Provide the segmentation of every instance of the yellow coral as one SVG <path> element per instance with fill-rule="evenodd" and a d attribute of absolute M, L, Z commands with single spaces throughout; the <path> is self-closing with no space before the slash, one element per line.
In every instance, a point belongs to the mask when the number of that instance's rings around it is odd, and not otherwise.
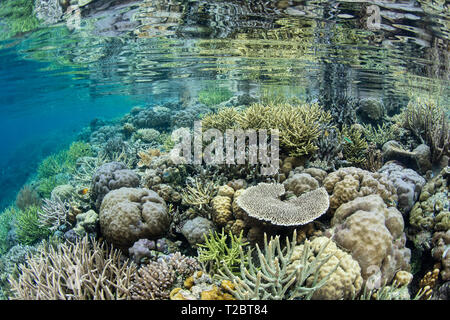
<path fill-rule="evenodd" d="M 405 286 L 406 286 L 412 281 L 413 277 L 413 275 L 409 272 L 402 270 L 400 271 L 398 271 L 395 276 L 394 279 L 400 287 Z"/>
<path fill-rule="evenodd" d="M 324 258 L 323 257 L 331 254 L 331 258 L 322 265 L 316 274 L 307 279 L 307 285 L 312 285 L 314 280 L 319 281 L 327 276 L 331 272 L 333 272 L 327 282 L 319 289 L 314 292 L 313 299 L 335 300 L 338 299 L 349 299 L 358 294 L 362 287 L 363 281 L 361 274 L 361 269 L 357 261 L 354 260 L 351 255 L 338 248 L 336 244 L 325 237 L 318 237 L 311 241 L 311 255 L 307 258 L 309 263 L 316 259 Z M 291 258 L 291 263 L 288 268 L 289 271 L 302 265 L 301 261 L 304 245 L 301 245 L 294 248 Z M 319 251 L 326 245 L 322 252 Z"/>
<path fill-rule="evenodd" d="M 213 288 L 213 289 L 201 292 L 200 297 L 201 300 L 236 300 L 233 296 L 227 293 L 222 292 L 218 287 L 214 285 Z"/>
<path fill-rule="evenodd" d="M 216 224 L 220 226 L 224 226 L 226 225 L 228 221 L 232 220 L 233 216 L 233 214 L 231 210 L 231 204 L 232 200 L 230 197 L 224 196 L 220 196 L 220 195 L 213 198 L 211 204 L 212 202 L 213 214 L 213 220 Z"/>

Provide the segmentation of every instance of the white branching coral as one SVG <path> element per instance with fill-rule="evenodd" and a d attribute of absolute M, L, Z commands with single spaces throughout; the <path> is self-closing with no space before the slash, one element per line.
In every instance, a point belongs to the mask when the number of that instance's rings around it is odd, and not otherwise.
<path fill-rule="evenodd" d="M 67 219 L 69 215 L 69 204 L 57 197 L 52 200 L 48 199 L 43 200 L 44 204 L 42 206 L 42 210 L 38 211 L 38 218 L 41 225 L 49 228 L 49 230 L 54 231 L 58 229 L 61 226 L 67 223 Z"/>
<path fill-rule="evenodd" d="M 13 294 L 13 299 L 26 300 L 121 300 L 130 298 L 131 279 L 136 269 L 135 265 L 127 260 L 123 261 L 119 250 L 106 246 L 94 240 L 90 241 L 87 236 L 75 243 L 66 243 L 60 244 L 56 247 L 49 243 L 44 243 L 39 249 L 37 254 L 28 258 L 26 264 L 20 265 L 20 273 L 17 278 L 12 275 L 9 280 Z"/>
<path fill-rule="evenodd" d="M 283 184 L 277 184 L 261 183 L 247 189 L 241 194 L 237 200 L 237 204 L 248 213 L 248 215 L 259 220 L 263 220 L 268 221 L 275 225 L 289 226 L 302 225 L 306 224 L 316 219 L 326 212 L 329 206 L 329 197 L 327 192 L 323 187 L 303 194 L 298 197 L 283 202 L 280 197 L 286 193 Z"/>

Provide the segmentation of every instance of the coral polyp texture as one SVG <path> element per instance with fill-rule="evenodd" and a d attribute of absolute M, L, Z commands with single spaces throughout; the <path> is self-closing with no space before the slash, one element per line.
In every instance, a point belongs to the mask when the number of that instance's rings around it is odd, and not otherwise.
<path fill-rule="evenodd" d="M 102 203 L 103 198 L 109 191 L 121 188 L 122 187 L 139 187 L 139 177 L 132 171 L 128 169 L 123 163 L 117 162 L 111 162 L 105 164 L 98 168 L 93 176 L 92 181 L 92 196 L 96 206 L 98 210 Z"/>
<path fill-rule="evenodd" d="M 273 184 L 261 183 L 256 186 L 251 187 L 245 190 L 237 199 L 237 204 L 248 213 L 249 216 L 261 220 L 268 221 L 275 225 L 289 226 L 302 225 L 310 222 L 316 219 L 325 213 L 329 206 L 329 198 L 328 194 L 324 188 L 320 188 L 303 194 L 298 197 L 283 202 L 280 197 L 286 193 L 283 184 Z"/>
<path fill-rule="evenodd" d="M 342 248 L 349 251 L 353 258 L 359 263 L 364 281 L 368 281 L 371 276 L 375 286 L 379 286 L 384 283 L 391 281 L 398 270 L 404 270 L 409 271 L 410 266 L 409 262 L 411 254 L 410 249 L 405 247 L 406 239 L 404 231 L 404 221 L 401 213 L 394 207 L 387 207 L 382 198 L 378 195 L 370 195 L 363 197 L 359 197 L 353 200 L 343 204 L 337 209 L 331 221 L 331 225 L 334 227 L 333 234 L 333 240 Z"/>
<path fill-rule="evenodd" d="M 395 206 L 397 199 L 397 191 L 391 181 L 385 176 L 380 173 L 373 173 L 359 168 L 351 167 L 347 168 L 342 168 L 329 174 L 323 181 L 323 185 L 330 195 L 330 210 L 333 212 L 341 205 L 357 198 L 373 194 L 379 195 L 388 206 Z"/>
<path fill-rule="evenodd" d="M 141 238 L 154 238 L 162 236 L 168 231 L 170 220 L 166 203 L 157 193 L 151 190 L 142 188 L 121 188 L 109 192 L 105 197 L 100 208 L 99 218 L 101 231 L 107 240 L 119 247 L 128 247 L 132 246 L 134 242 Z"/>

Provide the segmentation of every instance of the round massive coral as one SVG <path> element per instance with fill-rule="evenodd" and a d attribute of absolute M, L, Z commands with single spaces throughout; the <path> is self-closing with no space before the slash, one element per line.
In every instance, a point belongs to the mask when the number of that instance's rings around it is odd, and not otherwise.
<path fill-rule="evenodd" d="M 355 167 L 349 167 L 347 168 L 342 168 L 337 171 L 330 173 L 324 180 L 323 185 L 331 196 L 330 197 L 330 211 L 333 212 L 341 205 L 359 197 L 375 194 L 379 195 L 389 206 L 395 205 L 397 198 L 397 193 L 393 184 L 383 175 L 379 173 L 374 173 Z"/>
<path fill-rule="evenodd" d="M 397 206 L 402 213 L 407 213 L 410 211 L 418 197 L 425 183 L 425 179 L 412 169 L 405 168 L 400 164 L 394 161 L 390 161 L 383 166 L 378 172 L 386 175 L 393 184 L 397 190 L 398 202 Z"/>
<path fill-rule="evenodd" d="M 122 188 L 110 192 L 105 196 L 100 209 L 100 223 L 101 231 L 105 238 L 117 246 L 123 248 L 127 248 L 133 245 L 134 242 L 142 238 L 158 238 L 166 233 L 170 224 L 170 219 L 165 201 L 152 190 L 140 188 Z"/>
<path fill-rule="evenodd" d="M 321 259 L 329 255 L 331 256 L 319 269 L 317 274 L 310 276 L 306 282 L 308 286 L 312 286 L 314 279 L 318 282 L 327 277 L 332 272 L 325 284 L 319 289 L 315 291 L 312 297 L 313 299 L 324 300 L 350 299 L 358 294 L 362 288 L 363 280 L 361 276 L 361 269 L 358 263 L 347 253 L 338 248 L 335 243 L 326 237 L 318 237 L 310 242 L 311 249 L 310 254 L 307 258 L 307 262 L 311 263 L 316 259 Z M 291 259 L 289 268 L 295 268 L 302 263 L 301 259 L 303 254 L 304 245 L 295 246 Z"/>
<path fill-rule="evenodd" d="M 287 201 L 283 201 L 279 198 L 286 193 L 283 184 L 275 184 L 261 183 L 245 190 L 237 199 L 237 204 L 248 213 L 249 216 L 260 220 L 268 221 L 275 225 L 287 226 L 302 225 L 306 224 L 316 219 L 326 212 L 329 206 L 328 194 L 324 188 L 320 188 L 303 194 L 298 197 L 293 198 Z"/>
<path fill-rule="evenodd" d="M 410 250 L 405 247 L 406 237 L 403 232 L 404 224 L 402 214 L 394 207 L 387 207 L 382 198 L 378 195 L 370 195 L 363 197 L 359 197 L 351 201 L 340 206 L 336 211 L 331 222 L 334 227 L 334 233 L 333 240 L 341 247 L 350 252 L 352 256 L 359 264 L 362 270 L 362 276 L 365 281 L 371 276 L 378 277 L 374 283 L 375 286 L 380 286 L 386 281 L 391 281 L 395 274 L 399 270 L 404 270 L 409 271 Z"/>
<path fill-rule="evenodd" d="M 118 189 L 124 187 L 135 187 L 139 186 L 140 181 L 138 176 L 132 171 L 126 168 L 125 164 L 118 162 L 111 162 L 103 165 L 99 167 L 93 176 L 92 181 L 92 197 L 95 202 L 96 209 L 100 208 L 103 199 L 106 194 L 112 190 Z"/>

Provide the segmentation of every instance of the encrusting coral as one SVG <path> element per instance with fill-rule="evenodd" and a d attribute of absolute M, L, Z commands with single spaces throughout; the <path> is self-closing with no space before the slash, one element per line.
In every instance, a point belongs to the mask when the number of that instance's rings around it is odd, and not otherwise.
<path fill-rule="evenodd" d="M 298 197 L 285 201 L 279 199 L 285 192 L 283 184 L 275 184 L 261 183 L 256 186 L 248 188 L 237 198 L 237 204 L 248 213 L 249 216 L 261 220 L 268 221 L 275 225 L 290 226 L 306 224 L 316 219 L 326 212 L 329 206 L 329 198 L 325 188 L 320 188 L 303 194 Z"/>
<path fill-rule="evenodd" d="M 100 243 L 94 240 L 90 242 L 89 237 L 85 237 L 74 244 L 70 243 L 62 243 L 55 246 L 49 243 L 43 243 L 36 254 L 28 258 L 25 264 L 21 264 L 18 278 L 10 277 L 10 282 L 13 295 L 12 299 L 29 300 L 117 300 L 130 298 L 131 280 L 136 268 L 134 264 L 121 260 L 121 254 L 119 250 L 107 247 L 104 243 Z"/>

